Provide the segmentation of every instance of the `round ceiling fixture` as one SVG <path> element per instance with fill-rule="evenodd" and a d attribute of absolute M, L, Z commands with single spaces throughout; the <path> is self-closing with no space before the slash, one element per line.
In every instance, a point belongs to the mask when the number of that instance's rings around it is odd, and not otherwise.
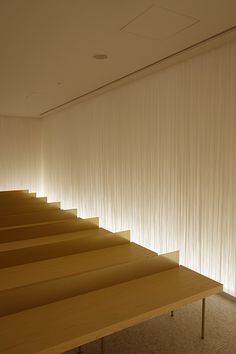
<path fill-rule="evenodd" d="M 92 57 L 99 60 L 103 60 L 108 58 L 109 57 L 105 54 L 96 54 Z"/>

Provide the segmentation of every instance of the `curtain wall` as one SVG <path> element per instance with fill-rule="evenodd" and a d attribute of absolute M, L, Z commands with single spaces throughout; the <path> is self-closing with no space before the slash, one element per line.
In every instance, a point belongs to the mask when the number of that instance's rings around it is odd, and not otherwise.
<path fill-rule="evenodd" d="M 78 207 L 78 215 L 84 217 L 99 216 L 101 226 L 114 231 L 131 229 L 132 240 L 160 253 L 180 249 L 182 264 L 224 283 L 225 290 L 236 296 L 236 97 L 236 43 L 234 42 L 192 58 L 127 85 L 104 94 L 45 118 L 43 122 L 44 163 L 43 168 L 45 194 L 52 200 L 61 200 L 63 207 Z"/>
<path fill-rule="evenodd" d="M 23 189 L 29 189 L 32 191 L 40 193 L 42 192 L 41 179 L 41 123 L 38 119 L 6 117 L 0 117 L 0 190 Z"/>

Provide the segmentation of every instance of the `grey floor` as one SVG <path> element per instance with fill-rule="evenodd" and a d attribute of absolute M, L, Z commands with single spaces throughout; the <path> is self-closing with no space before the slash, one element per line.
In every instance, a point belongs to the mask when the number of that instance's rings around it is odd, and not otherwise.
<path fill-rule="evenodd" d="M 188 305 L 176 311 L 173 318 L 167 314 L 104 338 L 104 343 L 103 354 L 211 354 L 215 353 L 220 354 L 236 354 L 236 303 L 219 295 L 215 295 L 206 299 L 206 317 L 205 340 L 200 339 L 201 323 L 201 302 L 195 302 L 194 304 Z M 82 346 L 82 354 L 101 354 L 101 340 Z M 72 354 L 78 351 L 72 350 L 66 354 Z"/>

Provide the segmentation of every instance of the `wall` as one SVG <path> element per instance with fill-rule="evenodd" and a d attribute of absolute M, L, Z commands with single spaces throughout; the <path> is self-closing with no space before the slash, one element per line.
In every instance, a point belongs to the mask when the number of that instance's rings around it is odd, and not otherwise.
<path fill-rule="evenodd" d="M 0 190 L 23 189 L 29 189 L 36 192 L 41 193 L 41 133 L 41 123 L 38 119 L 6 117 L 0 117 Z"/>
<path fill-rule="evenodd" d="M 44 171 L 45 193 L 52 200 L 61 200 L 64 207 L 77 207 L 81 217 L 100 216 L 101 226 L 114 231 L 132 229 L 132 240 L 161 253 L 177 249 L 181 250 L 181 263 L 224 283 L 226 291 L 236 295 L 236 169 L 235 165 L 236 159 L 236 42 L 210 51 L 156 73 L 150 76 L 104 94 L 45 118 L 43 122 L 44 142 Z"/>

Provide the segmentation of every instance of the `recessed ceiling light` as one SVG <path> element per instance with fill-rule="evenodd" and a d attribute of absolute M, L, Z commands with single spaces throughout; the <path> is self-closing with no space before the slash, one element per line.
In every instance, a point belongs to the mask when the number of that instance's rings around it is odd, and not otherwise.
<path fill-rule="evenodd" d="M 105 54 L 96 54 L 92 57 L 99 60 L 107 59 L 109 57 Z"/>

